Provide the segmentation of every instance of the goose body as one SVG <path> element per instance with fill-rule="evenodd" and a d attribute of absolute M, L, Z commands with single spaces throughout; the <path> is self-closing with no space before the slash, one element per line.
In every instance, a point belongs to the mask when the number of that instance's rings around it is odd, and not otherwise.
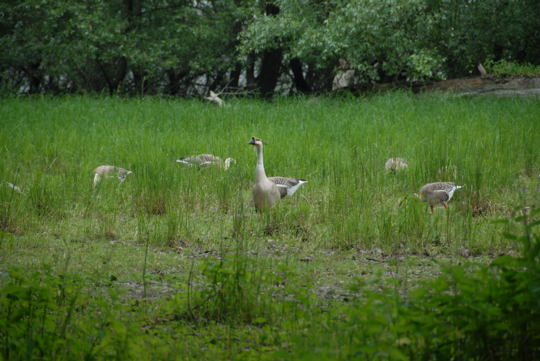
<path fill-rule="evenodd" d="M 455 190 L 462 188 L 462 186 L 456 185 L 452 182 L 437 182 L 424 185 L 420 190 L 419 196 L 422 201 L 428 202 L 428 203 L 432 212 L 435 205 L 441 205 L 447 209 L 448 205 L 447 204 L 451 199 Z"/>
<path fill-rule="evenodd" d="M 223 160 L 219 157 L 212 154 L 201 154 L 180 158 L 175 161 L 179 163 L 185 164 L 191 167 L 194 166 L 203 167 L 212 165 L 216 165 L 226 170 L 230 167 L 231 162 L 236 162 L 234 159 L 229 157 Z"/>
<path fill-rule="evenodd" d="M 94 169 L 94 180 L 93 185 L 94 187 L 100 182 L 102 178 L 106 178 L 117 177 L 122 183 L 126 178 L 126 176 L 133 173 L 133 172 L 124 168 L 114 166 L 110 165 L 103 165 Z"/>
<path fill-rule="evenodd" d="M 256 181 L 252 191 L 252 194 L 255 207 L 258 211 L 271 208 L 276 202 L 283 198 L 293 195 L 299 188 L 303 184 L 307 182 L 306 180 L 296 178 L 280 177 L 272 177 L 268 178 L 265 173 L 263 157 L 263 141 L 253 136 L 249 143 L 255 147 L 257 152 Z"/>
<path fill-rule="evenodd" d="M 385 165 L 385 169 L 388 170 L 395 172 L 406 168 L 408 167 L 408 163 L 406 159 L 397 157 L 395 158 L 390 158 L 386 161 Z"/>

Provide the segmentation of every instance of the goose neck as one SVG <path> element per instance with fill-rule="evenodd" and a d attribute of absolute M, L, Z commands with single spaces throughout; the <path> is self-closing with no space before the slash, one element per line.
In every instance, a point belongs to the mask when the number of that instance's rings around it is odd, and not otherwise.
<path fill-rule="evenodd" d="M 257 150 L 257 158 L 256 177 L 257 181 L 264 179 L 266 179 L 265 168 L 264 170 L 263 152 L 262 145 L 256 148 Z"/>

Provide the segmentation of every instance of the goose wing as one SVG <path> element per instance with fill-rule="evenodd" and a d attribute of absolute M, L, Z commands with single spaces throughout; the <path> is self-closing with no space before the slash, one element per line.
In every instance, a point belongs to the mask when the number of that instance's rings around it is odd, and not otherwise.
<path fill-rule="evenodd" d="M 440 201 L 447 202 L 449 201 L 451 197 L 450 196 L 446 190 L 435 190 L 434 192 L 433 190 L 433 195 L 436 199 Z"/>
<path fill-rule="evenodd" d="M 455 187 L 455 184 L 452 182 L 433 182 L 435 183 L 430 183 L 425 185 L 421 188 L 420 193 L 429 193 L 441 190 L 444 191 L 449 191 Z"/>
<path fill-rule="evenodd" d="M 273 182 L 277 186 L 282 199 L 287 196 L 292 196 L 294 193 L 302 184 L 308 182 L 303 179 L 294 178 L 280 177 L 270 177 L 269 180 Z"/>

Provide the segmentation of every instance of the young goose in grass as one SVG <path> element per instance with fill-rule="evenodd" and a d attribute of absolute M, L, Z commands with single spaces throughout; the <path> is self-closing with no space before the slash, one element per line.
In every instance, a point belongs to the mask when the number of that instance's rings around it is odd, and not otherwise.
<path fill-rule="evenodd" d="M 180 158 L 176 162 L 185 164 L 191 167 L 194 166 L 202 167 L 206 166 L 215 165 L 225 170 L 229 169 L 232 162 L 236 162 L 234 159 L 229 157 L 224 160 L 217 156 L 210 154 L 201 154 L 197 155 Z"/>
<path fill-rule="evenodd" d="M 102 177 L 108 178 L 117 176 L 121 183 L 126 179 L 126 176 L 133 173 L 132 171 L 123 168 L 110 165 L 103 165 L 94 169 L 94 179 L 93 186 L 95 187 L 100 182 Z"/>
<path fill-rule="evenodd" d="M 399 158 L 390 158 L 386 161 L 385 165 L 385 169 L 394 172 L 404 169 L 408 167 L 408 163 L 405 158 L 401 158 L 397 157 Z"/>
<path fill-rule="evenodd" d="M 301 185 L 307 182 L 306 180 L 294 178 L 278 177 L 267 177 L 265 172 L 263 158 L 263 141 L 259 138 L 253 137 L 248 143 L 256 148 L 257 153 L 256 182 L 252 190 L 253 200 L 257 211 L 270 208 L 279 200 L 286 197 L 291 196 L 296 192 Z"/>
<path fill-rule="evenodd" d="M 462 188 L 462 186 L 455 185 L 453 182 L 437 182 L 424 185 L 420 190 L 418 197 L 423 201 L 428 202 L 431 212 L 433 212 L 433 207 L 440 204 L 446 209 L 448 209 L 448 203 L 451 199 L 455 190 Z"/>

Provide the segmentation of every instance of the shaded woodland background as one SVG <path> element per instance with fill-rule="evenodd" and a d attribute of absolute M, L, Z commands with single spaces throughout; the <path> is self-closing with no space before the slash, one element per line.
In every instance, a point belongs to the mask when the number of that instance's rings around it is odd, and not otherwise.
<path fill-rule="evenodd" d="M 205 94 L 210 90 L 226 93 L 253 94 L 269 97 L 274 94 L 323 93 L 331 90 L 334 76 L 345 69 L 353 69 L 360 82 L 367 86 L 381 82 L 419 82 L 471 75 L 478 64 L 507 60 L 519 63 L 540 64 L 540 0 L 288 0 L 278 1 L 216 0 L 190 1 L 176 0 L 0 0 L 0 93 L 103 93 L 129 95 L 158 95 L 191 96 Z"/>

